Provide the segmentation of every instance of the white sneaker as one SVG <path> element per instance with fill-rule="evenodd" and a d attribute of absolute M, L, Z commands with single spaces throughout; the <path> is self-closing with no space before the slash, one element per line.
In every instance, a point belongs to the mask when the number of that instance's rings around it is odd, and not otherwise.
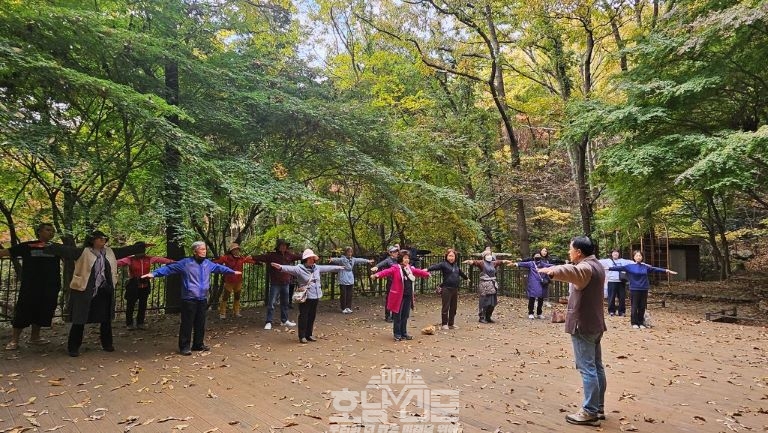
<path fill-rule="evenodd" d="M 533 319 L 536 317 L 532 314 L 529 314 L 528 317 L 529 319 Z"/>
<path fill-rule="evenodd" d="M 443 330 L 448 330 L 449 328 L 449 326 L 447 325 L 442 325 L 441 328 Z"/>
<path fill-rule="evenodd" d="M 282 326 L 293 327 L 297 326 L 296 325 L 296 323 L 289 320 L 286 321 L 281 323 Z"/>
<path fill-rule="evenodd" d="M 354 311 L 350 308 L 346 308 L 345 311 L 346 314 L 350 314 Z"/>
<path fill-rule="evenodd" d="M 638 329 L 641 328 L 637 325 L 632 325 L 632 328 L 634 329 Z"/>
<path fill-rule="evenodd" d="M 271 330 L 272 328 L 272 323 L 266 323 L 264 327 L 265 330 Z"/>
<path fill-rule="evenodd" d="M 648 328 L 644 325 L 639 325 L 639 329 L 645 329 Z"/>
<path fill-rule="evenodd" d="M 539 319 L 545 319 L 544 315 L 541 315 L 541 314 L 536 317 Z"/>

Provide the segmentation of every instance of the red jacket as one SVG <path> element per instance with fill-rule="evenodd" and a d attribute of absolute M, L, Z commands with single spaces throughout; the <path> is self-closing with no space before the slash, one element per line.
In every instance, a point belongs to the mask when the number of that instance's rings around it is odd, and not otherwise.
<path fill-rule="evenodd" d="M 231 254 L 227 254 L 216 259 L 213 262 L 224 265 L 233 270 L 242 272 L 244 264 L 252 264 L 257 263 L 249 256 L 235 256 Z M 227 283 L 238 283 L 242 282 L 243 278 L 242 274 L 238 275 L 234 274 L 224 274 L 224 281 Z"/>
<path fill-rule="evenodd" d="M 138 279 L 140 277 L 150 272 L 152 264 L 165 264 L 174 263 L 174 260 L 168 259 L 164 257 L 158 257 L 145 255 L 143 256 L 130 256 L 117 260 L 118 267 L 129 266 L 129 277 Z M 140 287 L 149 287 L 149 281 L 140 281 Z"/>
<path fill-rule="evenodd" d="M 390 291 L 387 297 L 387 309 L 394 313 L 399 313 L 401 306 L 404 293 L 404 285 L 402 271 L 402 265 L 396 264 L 391 267 L 376 273 L 375 275 L 377 278 L 388 277 L 392 277 L 392 283 Z M 428 278 L 430 273 L 421 269 L 409 265 L 411 271 L 415 277 L 424 278 Z M 415 284 L 414 287 L 414 295 L 413 299 L 415 300 Z"/>

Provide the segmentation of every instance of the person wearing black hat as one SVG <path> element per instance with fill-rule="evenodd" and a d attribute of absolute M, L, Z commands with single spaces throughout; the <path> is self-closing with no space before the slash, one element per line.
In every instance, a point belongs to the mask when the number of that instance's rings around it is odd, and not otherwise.
<path fill-rule="evenodd" d="M 145 253 L 146 243 L 138 242 L 133 245 L 113 249 L 106 246 L 109 239 L 102 231 L 96 230 L 89 235 L 83 248 L 54 244 L 50 244 L 44 249 L 45 253 L 68 259 L 76 260 L 73 276 L 69 285 L 70 291 L 70 311 L 72 324 L 70 328 L 67 347 L 69 355 L 74 357 L 79 356 L 79 350 L 82 345 L 85 323 L 100 323 L 100 340 L 103 351 L 114 352 L 112 329 L 112 323 L 115 313 L 115 287 L 118 280 L 117 273 L 117 259 L 132 255 Z"/>
<path fill-rule="evenodd" d="M 289 287 L 292 277 L 290 274 L 281 272 L 272 266 L 267 266 L 267 272 L 269 276 L 270 285 L 266 321 L 264 329 L 268 330 L 272 329 L 273 316 L 275 305 L 279 296 L 280 302 L 281 325 L 285 326 L 293 327 L 297 324 L 291 321 L 288 316 L 289 294 Z M 275 251 L 264 254 L 251 256 L 255 263 L 262 263 L 266 264 L 275 263 L 279 265 L 291 265 L 302 258 L 299 256 L 289 251 L 290 244 L 284 239 L 277 239 Z"/>
<path fill-rule="evenodd" d="M 384 270 L 397 264 L 397 260 L 400 249 L 399 246 L 392 246 L 388 248 L 388 256 L 369 270 L 374 273 Z M 392 314 L 388 307 L 388 299 L 392 284 L 392 278 L 388 276 L 385 288 L 386 288 L 386 293 L 384 301 L 385 315 L 385 322 L 392 322 Z"/>

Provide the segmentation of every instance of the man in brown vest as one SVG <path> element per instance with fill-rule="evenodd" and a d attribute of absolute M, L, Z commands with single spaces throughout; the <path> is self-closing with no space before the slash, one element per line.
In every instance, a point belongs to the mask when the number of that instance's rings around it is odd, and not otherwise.
<path fill-rule="evenodd" d="M 565 326 L 565 331 L 571 334 L 576 365 L 582 377 L 584 392 L 584 400 L 581 410 L 574 414 L 565 415 L 566 421 L 570 424 L 600 426 L 600 419 L 605 419 L 604 402 L 606 387 L 606 378 L 602 360 L 601 340 L 603 333 L 607 330 L 604 319 L 603 302 L 603 285 L 605 274 L 603 267 L 594 255 L 594 245 L 588 237 L 580 236 L 572 239 L 569 250 L 570 263 L 556 266 L 538 269 L 540 273 L 549 275 L 552 279 L 569 283 L 570 291 Z"/>

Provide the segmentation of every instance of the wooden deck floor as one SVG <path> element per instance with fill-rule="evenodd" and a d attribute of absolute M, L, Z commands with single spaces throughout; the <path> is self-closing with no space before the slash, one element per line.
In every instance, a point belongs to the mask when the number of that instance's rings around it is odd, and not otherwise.
<path fill-rule="evenodd" d="M 98 351 L 97 329 L 88 329 L 82 356 L 70 359 L 65 352 L 66 325 L 59 325 L 43 335 L 53 340 L 47 347 L 23 347 L 18 351 L 0 351 L 0 432 L 43 431 L 76 432 L 286 432 L 367 431 L 341 428 L 328 419 L 341 414 L 333 398 L 339 390 L 362 391 L 383 368 L 405 368 L 421 376 L 429 391 L 459 390 L 458 420 L 452 431 L 556 432 L 571 431 L 712 432 L 765 431 L 768 427 L 768 333 L 765 328 L 706 322 L 674 307 L 653 310 L 656 327 L 649 330 L 631 330 L 626 318 L 608 318 L 609 329 L 604 338 L 604 359 L 608 374 L 607 419 L 600 428 L 569 426 L 563 416 L 577 409 L 582 397 L 580 377 L 574 368 L 570 340 L 560 324 L 528 319 L 523 300 L 503 299 L 497 310 L 497 325 L 477 324 L 475 316 L 475 298 L 468 294 L 460 299 L 458 330 L 438 331 L 436 335 L 419 335 L 420 328 L 439 321 L 439 300 L 426 296 L 420 299 L 410 325 L 414 341 L 394 343 L 390 326 L 382 320 L 379 300 L 358 300 L 355 314 L 341 315 L 330 300 L 321 304 L 316 327 L 317 343 L 299 345 L 293 328 L 263 329 L 264 308 L 244 311 L 245 317 L 220 321 L 212 311 L 208 321 L 207 342 L 214 350 L 185 358 L 176 354 L 177 317 L 151 317 L 149 331 L 128 331 L 116 321 L 115 353 Z M 436 424 L 399 425 L 393 406 L 387 409 L 389 424 L 378 424 L 373 431 L 451 431 Z M 380 402 L 381 387 L 368 390 L 371 403 Z M 0 335 L 6 342 L 11 330 L 3 329 Z M 406 387 L 402 384 L 390 388 L 398 392 Z M 362 415 L 360 406 L 351 415 Z M 408 411 L 420 412 L 411 404 Z"/>

